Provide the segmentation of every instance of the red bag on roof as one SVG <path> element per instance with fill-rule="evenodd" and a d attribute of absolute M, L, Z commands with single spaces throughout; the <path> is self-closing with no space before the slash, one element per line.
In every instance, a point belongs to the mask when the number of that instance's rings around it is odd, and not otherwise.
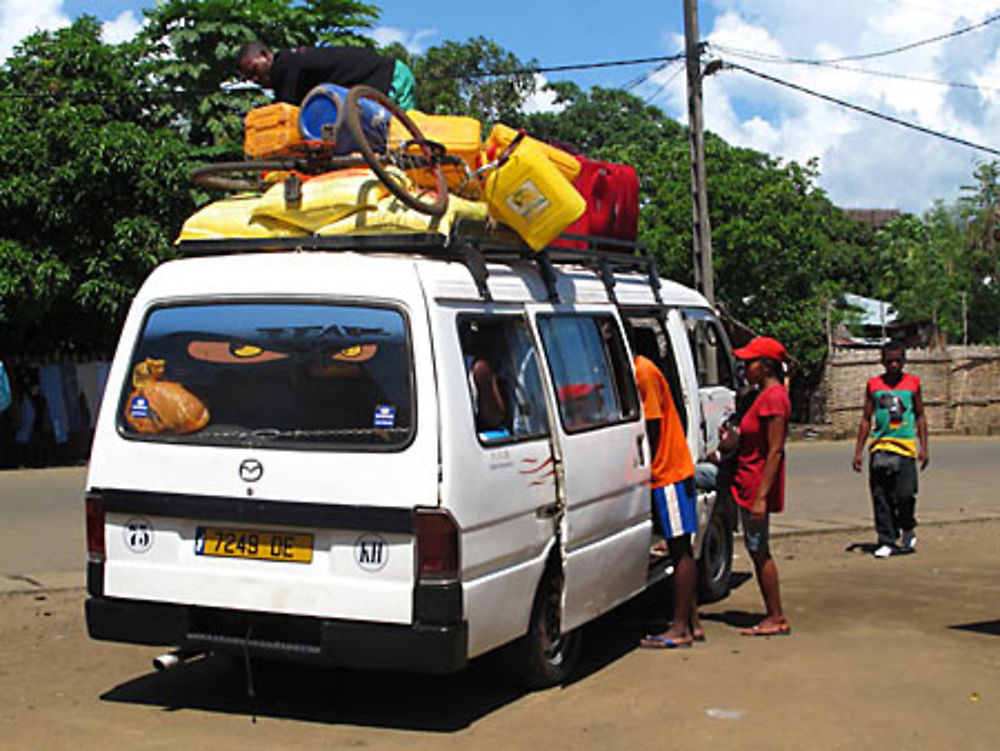
<path fill-rule="evenodd" d="M 611 164 L 614 200 L 613 237 L 629 240 L 636 240 L 638 232 L 639 206 L 639 182 L 637 173 L 634 167 L 624 164 Z"/>
<path fill-rule="evenodd" d="M 587 202 L 587 209 L 583 215 L 566 229 L 565 233 L 630 240 L 636 240 L 638 224 L 638 175 L 632 166 L 589 159 L 580 155 L 575 155 L 581 166 L 580 173 L 572 184 Z M 551 244 L 556 247 L 581 249 L 587 247 L 587 243 L 581 240 L 557 239 Z"/>

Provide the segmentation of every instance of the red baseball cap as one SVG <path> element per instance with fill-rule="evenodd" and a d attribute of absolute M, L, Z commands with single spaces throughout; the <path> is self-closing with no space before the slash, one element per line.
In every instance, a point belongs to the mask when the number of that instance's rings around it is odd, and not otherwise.
<path fill-rule="evenodd" d="M 778 341 L 770 337 L 758 336 L 753 339 L 744 347 L 733 350 L 733 355 L 737 358 L 743 360 L 749 360 L 764 357 L 780 361 L 784 361 L 788 359 L 788 355 L 783 345 Z"/>

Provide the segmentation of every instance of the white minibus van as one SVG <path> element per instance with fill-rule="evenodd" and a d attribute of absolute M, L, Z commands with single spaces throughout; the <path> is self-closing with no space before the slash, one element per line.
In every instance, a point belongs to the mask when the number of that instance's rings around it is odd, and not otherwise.
<path fill-rule="evenodd" d="M 547 249 L 538 254 L 487 233 L 402 235 L 182 242 L 185 258 L 160 265 L 142 286 L 125 322 L 96 431 L 87 483 L 88 578 L 87 623 L 92 638 L 178 648 L 181 654 L 219 652 L 365 668 L 441 673 L 456 671 L 478 656 L 503 647 L 522 684 L 538 687 L 565 680 L 579 652 L 581 627 L 669 575 L 669 559 L 654 555 L 648 484 L 650 452 L 623 322 L 655 340 L 697 461 L 713 450 L 717 423 L 733 403 L 732 364 L 725 334 L 703 296 L 657 277 L 651 261 L 631 254 Z M 727 593 L 732 553 L 733 510 L 702 491 L 698 540 L 703 595 L 715 599 Z"/>

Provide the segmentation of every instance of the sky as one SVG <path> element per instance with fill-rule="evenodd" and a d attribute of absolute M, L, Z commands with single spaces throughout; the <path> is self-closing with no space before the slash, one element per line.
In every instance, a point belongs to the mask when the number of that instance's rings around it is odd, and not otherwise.
<path fill-rule="evenodd" d="M 835 0 L 826 3 L 795 0 L 699 0 L 700 37 L 708 43 L 708 55 L 869 110 L 1000 151 L 1000 19 L 967 33 L 953 33 L 1000 15 L 1000 0 Z M 786 161 L 819 160 L 819 185 L 837 205 L 846 208 L 894 208 L 921 214 L 937 199 L 950 203 L 958 197 L 977 166 L 1000 156 L 952 143 L 862 114 L 738 70 L 724 69 L 704 81 L 704 126 L 732 144 L 754 148 Z M 379 43 L 398 41 L 417 54 L 444 42 L 485 36 L 526 62 L 532 60 L 543 67 L 638 59 L 683 52 L 682 0 L 601 0 L 511 0 L 492 6 L 460 0 L 382 0 L 381 15 L 370 33 Z M 126 40 L 139 27 L 147 0 L 0 0 L 0 59 L 6 58 L 19 40 L 36 28 L 59 28 L 85 12 L 104 21 L 106 41 Z M 582 86 L 624 87 L 681 122 L 686 122 L 685 77 L 678 62 L 657 70 L 649 64 L 543 74 L 547 80 L 572 80 Z M 887 51 L 950 33 L 947 38 L 898 53 L 821 65 L 789 63 L 788 58 L 826 61 Z M 546 108 L 549 100 L 540 95 L 531 106 Z"/>

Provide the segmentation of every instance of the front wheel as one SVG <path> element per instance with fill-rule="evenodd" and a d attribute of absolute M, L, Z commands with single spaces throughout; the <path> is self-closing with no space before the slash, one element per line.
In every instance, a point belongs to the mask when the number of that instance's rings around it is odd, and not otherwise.
<path fill-rule="evenodd" d="M 562 592 L 562 576 L 550 568 L 544 573 L 534 600 L 528 632 L 511 646 L 510 660 L 504 663 L 514 682 L 525 688 L 540 689 L 563 683 L 573 671 L 580 654 L 582 643 L 582 636 L 579 629 L 566 633 L 561 632 Z"/>
<path fill-rule="evenodd" d="M 729 594 L 732 569 L 733 547 L 733 532 L 721 500 L 717 500 L 714 507 L 705 532 L 701 555 L 697 563 L 699 594 L 700 602 L 714 602 L 724 598 Z"/>

